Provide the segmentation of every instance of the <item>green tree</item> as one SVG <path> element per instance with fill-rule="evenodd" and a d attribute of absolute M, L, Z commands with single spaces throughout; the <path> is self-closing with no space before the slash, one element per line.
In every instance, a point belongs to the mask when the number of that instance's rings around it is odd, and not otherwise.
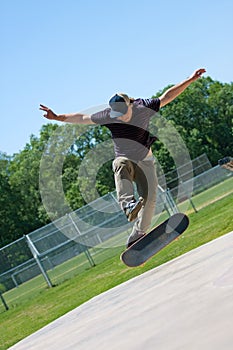
<path fill-rule="evenodd" d="M 52 132 L 56 129 L 56 125 L 49 124 L 41 128 L 40 138 L 38 138 L 33 135 L 30 137 L 30 141 L 20 153 L 15 154 L 10 163 L 9 168 L 9 181 L 11 188 L 13 188 L 19 193 L 20 201 L 14 204 L 18 207 L 18 219 L 20 220 L 22 228 L 21 235 L 26 234 L 46 223 L 48 219 L 41 203 L 39 188 L 39 174 L 40 162 L 44 149 L 45 145 L 49 138 Z"/>
<path fill-rule="evenodd" d="M 0 173 L 0 247 L 1 247 L 20 237 L 21 235 L 21 226 L 19 216 L 19 208 L 17 205 L 20 201 L 20 197 L 19 193 L 15 189 L 10 186 L 9 180 L 7 176 Z"/>
<path fill-rule="evenodd" d="M 113 147 L 108 129 L 106 127 L 64 124 L 60 126 L 50 123 L 43 126 L 38 138 L 32 135 L 29 142 L 21 152 L 12 157 L 0 152 L 0 224 L 1 246 L 49 222 L 51 218 L 56 219 L 71 209 L 75 210 L 87 203 L 86 194 L 94 198 L 97 192 L 99 197 L 115 189 L 115 185 L 111 165 L 113 157 Z M 174 158 L 185 161 L 182 157 L 182 143 L 177 141 L 177 132 L 182 138 L 190 154 L 191 160 L 205 152 L 214 166 L 219 159 L 227 155 L 232 155 L 233 145 L 233 84 L 220 83 L 208 77 L 200 79 L 192 84 L 179 96 L 171 103 L 161 109 L 162 118 L 156 118 L 151 132 L 159 137 L 159 141 L 153 144 L 153 150 L 165 173 L 175 168 Z M 48 206 L 45 210 L 42 199 L 46 199 Z M 90 178 L 95 180 L 92 187 L 90 183 Z M 169 139 L 169 149 L 164 141 Z M 163 91 L 157 93 L 158 97 Z"/>
<path fill-rule="evenodd" d="M 217 81 L 213 81 L 210 77 L 202 78 L 192 84 L 179 96 L 173 101 L 161 110 L 161 115 L 168 120 L 173 122 L 185 142 L 190 154 L 191 158 L 195 158 L 203 153 L 206 153 L 213 165 L 217 163 L 218 159 L 226 155 L 230 155 L 233 148 L 232 126 L 233 110 L 233 84 L 224 84 Z M 164 91 L 168 88 L 167 86 Z"/>
<path fill-rule="evenodd" d="M 105 194 L 114 190 L 114 180 L 111 167 L 113 156 L 114 158 L 112 141 L 110 139 L 110 134 L 107 128 L 98 126 L 81 128 L 81 126 L 78 126 L 78 136 L 71 148 L 69 153 L 65 159 L 63 173 L 63 182 L 66 198 L 73 210 L 87 204 L 86 197 L 94 199 L 96 198 L 95 193 L 97 192 L 99 196 L 103 196 Z M 92 187 L 89 180 L 90 180 L 91 178 L 96 180 Z"/>

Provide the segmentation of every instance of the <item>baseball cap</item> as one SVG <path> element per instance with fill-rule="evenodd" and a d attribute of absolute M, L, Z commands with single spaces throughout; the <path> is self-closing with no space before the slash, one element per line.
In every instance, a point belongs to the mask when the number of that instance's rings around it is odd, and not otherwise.
<path fill-rule="evenodd" d="M 109 99 L 109 104 L 111 108 L 110 117 L 112 118 L 116 118 L 123 115 L 127 112 L 129 104 L 130 104 L 130 99 L 128 96 L 128 95 L 122 93 L 118 93 L 111 97 L 110 101 Z"/>

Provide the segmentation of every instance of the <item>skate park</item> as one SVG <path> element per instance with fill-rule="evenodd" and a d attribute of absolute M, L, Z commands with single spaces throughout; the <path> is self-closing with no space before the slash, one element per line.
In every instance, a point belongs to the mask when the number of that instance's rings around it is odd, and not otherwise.
<path fill-rule="evenodd" d="M 47 349 L 76 349 L 85 350 L 94 348 L 99 349 L 162 349 L 166 350 L 181 349 L 197 349 L 214 350 L 220 349 L 228 350 L 232 349 L 233 336 L 232 332 L 233 312 L 233 262 L 232 258 L 233 248 L 233 231 L 225 235 L 158 267 L 128 281 L 102 294 L 97 296 L 23 340 L 11 348 L 12 350 Z"/>
<path fill-rule="evenodd" d="M 189 251 L 173 259 L 143 273 L 138 270 L 138 275 L 94 297 L 60 317 L 13 345 L 10 349 L 39 349 L 43 346 L 50 349 L 88 349 L 93 347 L 98 349 L 118 348 L 119 346 L 123 349 L 141 349 L 145 347 L 152 349 L 156 347 L 163 349 L 231 349 L 232 336 L 231 332 L 232 312 L 233 266 L 232 261 L 233 239 L 233 232 L 230 231 L 222 236 Z M 218 168 L 210 169 L 211 173 L 224 172 L 228 179 L 224 183 L 228 183 L 227 190 L 231 191 L 232 176 L 227 177 L 233 173 Z M 192 238 L 184 233 L 175 244 L 179 246 Z M 223 210 L 230 210 L 231 204 L 228 199 L 228 209 L 220 205 L 221 198 L 210 200 Z M 193 234 L 205 237 L 204 227 L 199 227 L 199 233 L 195 229 Z M 213 219 L 213 213 L 210 209 L 209 218 L 205 214 L 202 214 L 204 222 Z M 216 195 L 219 187 L 211 187 L 210 192 Z M 192 212 L 198 223 L 199 214 Z M 222 193 L 222 183 L 219 184 L 220 191 L 218 195 Z M 48 228 L 44 239 L 48 241 Z M 219 228 L 223 226 L 224 222 L 218 222 Z M 156 255 L 149 262 L 153 263 L 156 259 Z M 200 204 L 200 213 L 202 213 L 202 204 Z M 194 224 L 192 218 L 190 228 Z M 198 203 L 195 196 L 194 203 Z M 217 226 L 211 226 L 218 230 Z M 171 251 L 175 250 L 172 245 Z"/>
<path fill-rule="evenodd" d="M 0 350 L 14 349 L 65 349 L 178 350 L 232 350 L 233 292 L 233 226 L 232 205 L 233 197 L 232 60 L 233 2 L 157 2 L 149 0 L 145 2 L 84 2 L 71 0 L 67 2 L 43 1 L 39 3 L 24 1 L 3 2 L 1 8 L 2 62 L 0 173 Z M 121 258 L 133 229 L 119 213 L 113 167 L 118 136 L 114 136 L 105 124 L 88 125 L 99 121 L 96 114 L 112 108 L 110 114 L 105 116 L 114 122 L 112 98 L 123 94 L 129 97 L 123 101 L 123 115 L 114 116 L 124 125 L 131 122 L 130 115 L 138 123 L 136 103 L 161 98 L 159 104 L 149 103 L 155 112 L 150 120 L 147 138 L 143 136 L 143 146 L 152 146 L 145 158 L 136 151 L 140 159 L 154 157 L 159 186 L 156 198 L 156 206 L 151 228 L 161 224 L 174 214 L 183 213 L 189 217 L 189 227 L 176 239 L 141 266 L 130 268 L 123 263 Z M 124 148 L 134 150 L 133 143 L 141 138 L 130 128 L 131 145 Z M 135 182 L 135 190 L 141 189 Z"/>

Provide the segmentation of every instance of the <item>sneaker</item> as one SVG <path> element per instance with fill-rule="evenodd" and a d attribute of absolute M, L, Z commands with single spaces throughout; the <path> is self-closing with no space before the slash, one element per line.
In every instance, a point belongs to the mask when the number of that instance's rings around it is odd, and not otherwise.
<path fill-rule="evenodd" d="M 142 233 L 138 234 L 137 238 L 133 237 L 129 237 L 128 241 L 126 245 L 126 248 L 128 248 L 138 241 L 139 240 L 144 236 L 145 236 L 145 233 Z"/>
<path fill-rule="evenodd" d="M 137 217 L 138 213 L 142 207 L 143 202 L 143 198 L 141 196 L 138 201 L 134 202 L 132 202 L 128 203 L 124 210 L 125 210 L 125 213 L 129 222 L 134 221 Z"/>

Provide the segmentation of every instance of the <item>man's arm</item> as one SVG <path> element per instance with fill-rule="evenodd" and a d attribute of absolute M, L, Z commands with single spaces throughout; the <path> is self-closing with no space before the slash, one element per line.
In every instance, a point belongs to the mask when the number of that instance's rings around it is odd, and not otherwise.
<path fill-rule="evenodd" d="M 46 112 L 44 115 L 44 117 L 50 120 L 54 120 L 58 121 L 71 123 L 76 124 L 88 124 L 90 125 L 95 124 L 91 119 L 91 115 L 84 114 L 80 113 L 66 114 L 58 115 L 55 113 L 49 108 L 41 104 L 40 105 L 40 110 L 42 110 Z"/>
<path fill-rule="evenodd" d="M 196 70 L 191 76 L 182 82 L 177 84 L 170 88 L 166 91 L 159 97 L 160 101 L 160 107 L 162 107 L 169 103 L 173 100 L 179 95 L 193 82 L 202 76 L 202 74 L 206 72 L 207 71 L 203 68 Z"/>

